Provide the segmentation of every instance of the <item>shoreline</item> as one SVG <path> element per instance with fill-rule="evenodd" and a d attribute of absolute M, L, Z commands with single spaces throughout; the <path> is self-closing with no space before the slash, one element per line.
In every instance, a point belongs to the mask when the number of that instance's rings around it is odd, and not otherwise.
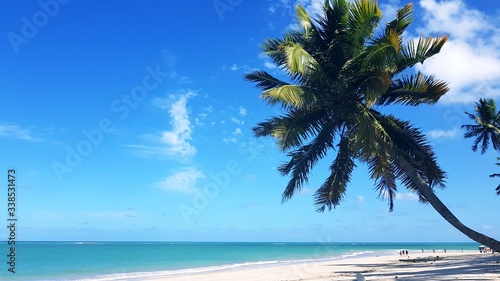
<path fill-rule="evenodd" d="M 157 276 L 137 277 L 142 280 L 157 281 L 232 281 L 243 280 L 274 281 L 292 281 L 307 280 L 312 281 L 349 280 L 356 280 L 356 274 L 360 273 L 368 280 L 500 280 L 500 254 L 473 253 L 469 252 L 450 251 L 446 253 L 439 253 L 435 254 L 425 253 L 413 253 L 410 257 L 416 259 L 423 259 L 438 256 L 442 258 L 434 261 L 412 262 L 403 262 L 398 260 L 406 257 L 401 257 L 397 254 L 393 255 L 375 255 L 338 258 L 325 261 L 308 261 L 277 264 L 254 265 L 200 272 L 163 275 L 159 271 Z M 121 280 L 137 280 L 133 278 Z"/>
<path fill-rule="evenodd" d="M 57 242 L 53 243 L 26 243 L 23 250 L 28 257 L 32 257 L 21 264 L 24 268 L 16 276 L 16 280 L 35 281 L 60 281 L 64 280 L 83 281 L 102 281 L 119 280 L 126 281 L 149 280 L 155 281 L 164 280 L 253 280 L 263 281 L 272 280 L 288 281 L 292 280 L 356 280 L 354 273 L 361 272 L 371 273 L 367 269 L 367 265 L 372 265 L 372 271 L 403 259 L 433 256 L 462 256 L 471 255 L 488 256 L 492 254 L 480 254 L 475 243 L 303 243 L 241 243 L 158 243 L 129 242 L 127 243 L 105 242 L 90 245 L 80 242 Z M 341 276 L 326 279 L 323 277 L 339 273 L 351 275 L 346 279 Z M 51 257 L 52 264 L 42 259 L 34 259 L 40 255 Z M 103 266 L 100 261 L 92 258 L 98 256 L 108 262 Z M 67 258 L 68 249 L 74 258 Z M 403 250 L 410 255 L 400 255 Z M 347 263 L 352 268 L 343 269 Z M 253 273 L 258 271 L 262 276 L 258 276 Z"/>

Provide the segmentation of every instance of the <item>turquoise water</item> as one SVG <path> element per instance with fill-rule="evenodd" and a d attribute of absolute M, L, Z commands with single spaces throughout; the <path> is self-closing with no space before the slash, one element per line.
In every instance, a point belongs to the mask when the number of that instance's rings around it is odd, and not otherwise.
<path fill-rule="evenodd" d="M 0 280 L 128 280 L 143 280 L 148 277 L 161 276 L 191 272 L 199 272 L 249 266 L 263 266 L 271 264 L 288 263 L 299 261 L 307 261 L 357 256 L 391 254 L 397 255 L 400 249 L 406 249 L 412 252 L 419 252 L 423 249 L 427 252 L 432 252 L 432 248 L 441 253 L 445 249 L 449 251 L 477 251 L 479 245 L 475 243 L 215 243 L 177 242 L 17 242 L 16 249 L 16 274 L 8 272 L 7 256 L 9 247 L 4 241 L 0 250 L 5 252 L 0 273 Z"/>

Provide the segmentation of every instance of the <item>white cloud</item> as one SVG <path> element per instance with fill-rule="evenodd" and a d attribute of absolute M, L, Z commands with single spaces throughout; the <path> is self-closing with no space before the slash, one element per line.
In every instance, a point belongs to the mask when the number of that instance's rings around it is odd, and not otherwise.
<path fill-rule="evenodd" d="M 417 195 L 414 193 L 396 193 L 396 200 L 407 201 L 418 201 L 418 195 Z"/>
<path fill-rule="evenodd" d="M 233 142 L 231 143 L 236 143 L 237 141 L 238 140 L 234 137 L 230 138 L 223 138 L 223 142 L 228 143 Z"/>
<path fill-rule="evenodd" d="M 247 109 L 245 107 L 241 106 L 240 106 L 239 110 L 239 114 L 242 116 L 248 115 L 247 114 Z"/>
<path fill-rule="evenodd" d="M 497 37 L 500 33 L 500 29 L 493 23 L 494 19 L 477 10 L 467 7 L 462 0 L 439 1 L 431 0 L 421 0 L 420 5 L 426 11 L 423 20 L 423 26 L 417 31 L 427 36 L 438 34 L 449 34 L 449 40 L 443 47 L 441 52 L 417 67 L 423 73 L 435 75 L 439 79 L 449 82 L 450 90 L 441 100 L 446 103 L 469 103 L 476 100 L 480 97 L 492 97 L 500 95 L 500 41 Z"/>
<path fill-rule="evenodd" d="M 307 187 L 303 187 L 303 188 L 299 190 L 299 194 L 302 195 L 311 195 L 315 193 L 315 190 L 311 188 Z"/>
<path fill-rule="evenodd" d="M 157 182 L 157 187 L 165 190 L 191 194 L 195 192 L 196 188 L 196 184 L 197 180 L 205 177 L 203 173 L 192 167 L 189 167 L 181 169 L 172 175 L 165 178 L 158 183 Z"/>
<path fill-rule="evenodd" d="M 252 69 L 247 65 L 243 65 L 233 64 L 230 66 L 224 65 L 222 66 L 222 70 L 238 71 L 241 70 L 245 71 L 249 71 Z"/>
<path fill-rule="evenodd" d="M 169 147 L 173 155 L 178 154 L 182 156 L 191 156 L 195 154 L 196 150 L 189 142 L 191 139 L 192 127 L 189 118 L 187 107 L 186 107 L 188 98 L 195 94 L 189 93 L 184 95 L 181 95 L 177 101 L 173 103 L 169 111 L 171 119 L 170 123 L 172 126 L 172 130 L 168 131 L 164 131 L 162 134 L 161 141 Z"/>
<path fill-rule="evenodd" d="M 427 21 L 426 25 L 427 31 L 435 33 L 443 32 L 444 31 L 453 35 L 455 39 L 463 40 L 464 39 L 472 39 L 481 31 L 492 28 L 482 13 L 474 9 L 470 9 L 460 0 L 442 1 L 438 2 L 435 0 L 420 0 L 420 6 L 425 9 L 427 13 L 424 17 L 424 20 Z"/>
<path fill-rule="evenodd" d="M 275 64 L 271 62 L 267 61 L 265 63 L 264 61 L 264 66 L 269 69 L 272 70 L 277 68 Z"/>
<path fill-rule="evenodd" d="M 36 142 L 41 140 L 40 138 L 33 136 L 33 132 L 31 132 L 31 130 L 15 125 L 0 125 L 0 137 L 19 139 L 23 140 Z"/>
<path fill-rule="evenodd" d="M 168 109 L 170 117 L 171 130 L 164 131 L 157 135 L 152 136 L 150 135 L 144 136 L 147 138 L 152 139 L 156 142 L 161 144 L 161 146 L 133 145 L 126 145 L 126 147 L 136 149 L 137 154 L 144 157 L 157 157 L 161 156 L 174 157 L 191 157 L 195 155 L 197 151 L 195 147 L 189 142 L 192 138 L 192 126 L 189 117 L 189 112 L 187 108 L 187 102 L 189 98 L 195 96 L 195 92 L 189 92 L 178 97 L 171 95 L 168 100 L 166 99 L 154 99 L 153 104 L 163 109 Z"/>
<path fill-rule="evenodd" d="M 131 218 L 135 218 L 138 216 L 136 212 L 132 211 L 89 211 L 91 212 L 87 212 L 84 214 L 86 217 L 99 218 L 110 219 Z"/>
<path fill-rule="evenodd" d="M 365 201 L 365 200 L 364 196 L 360 195 L 357 196 L 357 201 L 360 203 L 364 203 Z"/>
<path fill-rule="evenodd" d="M 426 132 L 426 134 L 429 138 L 434 139 L 454 138 L 457 138 L 460 134 L 461 133 L 459 128 L 454 128 L 450 130 L 437 129 Z"/>
<path fill-rule="evenodd" d="M 240 124 L 244 124 L 244 121 L 238 119 L 234 117 L 232 117 L 230 118 L 233 123 Z"/>
<path fill-rule="evenodd" d="M 232 134 L 238 136 L 238 135 L 242 135 L 242 130 L 240 128 L 236 128 L 233 132 Z"/>

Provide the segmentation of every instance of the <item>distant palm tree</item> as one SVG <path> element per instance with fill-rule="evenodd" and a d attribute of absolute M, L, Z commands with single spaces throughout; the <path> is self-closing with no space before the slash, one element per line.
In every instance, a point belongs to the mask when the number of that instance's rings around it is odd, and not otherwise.
<path fill-rule="evenodd" d="M 469 117 L 471 119 L 476 123 L 472 125 L 464 125 L 461 127 L 466 129 L 464 136 L 466 138 L 471 138 L 476 137 L 472 148 L 473 151 L 477 151 L 479 144 L 481 144 L 481 154 L 485 153 L 489 147 L 490 142 L 495 150 L 500 151 L 500 111 L 497 111 L 496 104 L 494 100 L 490 98 L 480 98 L 478 102 L 475 102 L 475 114 L 465 112 Z M 498 185 L 496 189 L 497 195 L 500 195 L 500 185 Z M 489 177 L 500 177 L 500 174 L 493 174 Z M 500 162 L 497 162 L 496 166 L 500 166 Z M 500 158 L 496 159 L 500 161 Z"/>
<path fill-rule="evenodd" d="M 261 98 L 271 105 L 280 105 L 283 113 L 258 124 L 253 128 L 256 137 L 269 136 L 275 138 L 281 150 L 288 153 L 290 160 L 278 167 L 282 175 L 291 175 L 283 195 L 283 201 L 287 201 L 307 183 L 310 171 L 329 151 L 336 150 L 337 154 L 330 166 L 330 175 L 315 194 L 315 202 L 320 212 L 334 208 L 341 203 L 355 167 L 355 160 L 368 164 L 370 174 L 380 195 L 388 200 L 391 211 L 397 189 L 396 184 L 398 180 L 409 190 L 418 194 L 421 202 L 428 202 L 451 224 L 470 238 L 500 252 L 500 242 L 466 227 L 451 212 L 434 193 L 433 187 L 443 187 L 445 174 L 437 164 L 432 148 L 427 142 L 424 134 L 408 122 L 391 115 L 385 115 L 378 111 L 379 107 L 394 104 L 415 106 L 423 104 L 435 104 L 448 90 L 446 83 L 421 73 L 411 74 L 402 72 L 438 53 L 448 37 L 424 38 L 404 43 L 402 35 L 412 21 L 412 5 L 408 4 L 397 12 L 396 19 L 386 24 L 385 28 L 375 36 L 375 30 L 382 16 L 376 0 L 358 0 L 352 3 L 345 0 L 333 0 L 332 4 L 327 0 L 317 21 L 312 20 L 302 6 L 296 6 L 297 17 L 301 25 L 301 31 L 292 30 L 279 39 L 267 39 L 262 47 L 264 53 L 289 76 L 290 82 L 281 80 L 264 71 L 255 71 L 246 75 L 246 79 L 257 84 L 262 90 Z"/>
<path fill-rule="evenodd" d="M 486 99 L 481 98 L 478 102 L 475 103 L 475 113 L 477 114 L 466 113 L 470 119 L 474 120 L 476 124 L 472 125 L 464 125 L 461 127 L 466 129 L 465 138 L 470 138 L 474 137 L 476 138 L 472 147 L 472 151 L 477 151 L 478 145 L 481 144 L 481 154 L 484 154 L 488 149 L 490 142 L 495 150 L 500 151 L 500 111 L 497 111 L 495 102 L 492 98 Z"/>
<path fill-rule="evenodd" d="M 495 190 L 498 196 L 499 194 L 500 196 L 500 185 L 498 185 Z M 500 177 L 500 174 L 496 173 L 492 174 L 491 173 L 490 177 Z M 500 166 L 500 156 L 499 158 L 498 156 L 496 165 L 499 166 Z"/>

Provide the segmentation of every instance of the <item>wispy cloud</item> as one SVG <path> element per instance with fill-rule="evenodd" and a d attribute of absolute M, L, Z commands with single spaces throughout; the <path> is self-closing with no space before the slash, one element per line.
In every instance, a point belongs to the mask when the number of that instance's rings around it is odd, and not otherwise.
<path fill-rule="evenodd" d="M 450 130 L 436 129 L 426 132 L 426 134 L 429 138 L 434 139 L 448 139 L 457 138 L 460 134 L 461 133 L 459 128 L 454 128 Z"/>
<path fill-rule="evenodd" d="M 196 190 L 196 184 L 197 180 L 205 177 L 203 173 L 193 167 L 186 167 L 175 172 L 174 174 L 167 177 L 162 180 L 156 185 L 157 187 L 165 190 L 191 194 Z"/>
<path fill-rule="evenodd" d="M 240 128 L 236 128 L 233 132 L 232 134 L 236 136 L 242 135 L 243 134 L 241 129 Z"/>
<path fill-rule="evenodd" d="M 244 121 L 238 119 L 234 117 L 231 117 L 230 119 L 233 123 L 240 124 L 240 125 L 244 124 Z"/>
<path fill-rule="evenodd" d="M 112 219 L 131 218 L 135 218 L 139 215 L 134 211 L 88 211 L 90 212 L 85 212 L 84 215 L 85 217 L 96 218 Z"/>
<path fill-rule="evenodd" d="M 303 187 L 299 192 L 300 195 L 309 195 L 307 196 L 314 194 L 315 192 L 316 191 L 312 188 L 307 187 Z"/>
<path fill-rule="evenodd" d="M 189 142 L 191 139 L 192 127 L 189 118 L 187 107 L 187 100 L 195 94 L 190 92 L 180 96 L 172 105 L 169 112 L 171 118 L 170 123 L 172 126 L 172 130 L 163 132 L 161 139 L 162 143 L 166 144 L 172 154 L 172 155 L 191 156 L 196 153 L 196 149 Z"/>
<path fill-rule="evenodd" d="M 242 116 L 246 116 L 247 114 L 247 109 L 245 107 L 241 106 L 239 108 L 239 114 Z"/>
<path fill-rule="evenodd" d="M 0 125 L 0 137 L 17 139 L 34 142 L 38 142 L 42 140 L 41 138 L 37 137 L 35 137 L 33 132 L 29 129 L 20 127 L 21 126 L 15 125 Z"/>
<path fill-rule="evenodd" d="M 156 157 L 160 156 L 175 157 L 191 157 L 195 155 L 197 151 L 195 147 L 189 142 L 193 139 L 191 135 L 193 129 L 189 117 L 189 112 L 187 108 L 187 100 L 195 95 L 194 91 L 178 96 L 170 96 L 169 99 L 154 99 L 153 104 L 163 109 L 168 109 L 170 117 L 171 130 L 163 131 L 156 135 L 147 135 L 146 137 L 160 144 L 155 146 L 141 145 L 126 145 L 126 147 L 135 149 L 138 155 L 145 157 Z"/>
<path fill-rule="evenodd" d="M 500 40 L 498 40 L 500 29 L 494 22 L 500 20 L 477 10 L 470 8 L 461 0 L 440 1 L 432 0 L 420 0 L 420 6 L 426 11 L 423 20 L 423 25 L 417 32 L 427 35 L 438 34 L 449 34 L 449 39 L 442 49 L 440 53 L 417 67 L 426 74 L 433 74 L 438 78 L 449 82 L 450 92 L 441 99 L 446 103 L 469 103 L 481 97 L 492 97 L 500 95 Z"/>
<path fill-rule="evenodd" d="M 223 142 L 228 143 L 237 143 L 237 139 L 234 137 L 230 137 L 232 138 L 223 138 Z"/>
<path fill-rule="evenodd" d="M 396 196 L 396 200 L 407 201 L 418 201 L 418 195 L 417 195 L 414 193 L 397 193 Z"/>
<path fill-rule="evenodd" d="M 251 68 L 247 65 L 243 65 L 233 64 L 229 66 L 225 65 L 222 66 L 222 70 L 238 71 L 241 70 L 247 72 L 251 71 Z"/>
<path fill-rule="evenodd" d="M 167 49 L 164 49 L 160 51 L 165 64 L 168 69 L 167 74 L 167 78 L 177 84 L 182 85 L 188 84 L 192 83 L 192 82 L 189 77 L 181 75 L 174 70 L 176 64 L 178 59 L 176 55 L 171 51 Z"/>
<path fill-rule="evenodd" d="M 271 70 L 273 70 L 277 68 L 277 67 L 274 63 L 267 61 L 265 61 L 264 64 L 265 67 Z"/>

